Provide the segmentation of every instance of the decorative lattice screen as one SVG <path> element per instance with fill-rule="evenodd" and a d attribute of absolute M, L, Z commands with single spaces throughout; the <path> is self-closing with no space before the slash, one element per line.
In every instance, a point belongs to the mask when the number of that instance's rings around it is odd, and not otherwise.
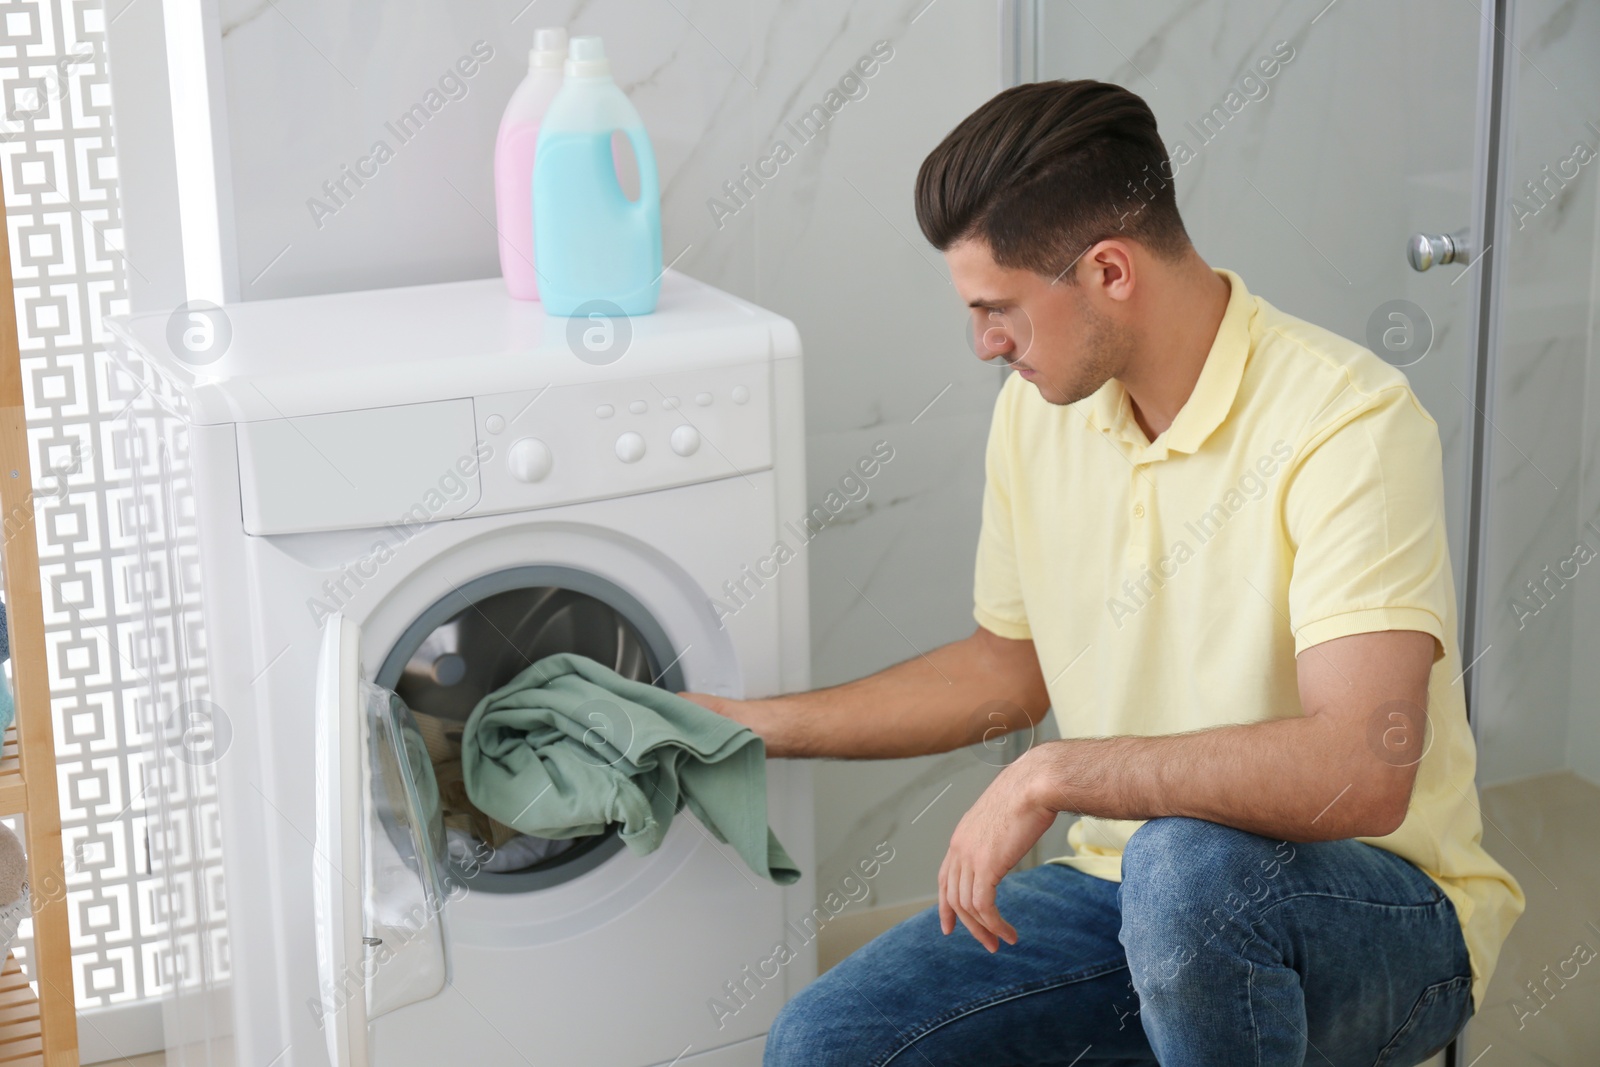
<path fill-rule="evenodd" d="M 105 49 L 105 16 L 99 0 L 0 0 L 0 96 L 3 100 L 0 148 L 35 475 L 35 495 L 77 995 L 80 1007 L 108 1007 L 166 994 L 197 949 L 225 968 L 219 880 L 202 874 L 215 869 L 215 819 L 182 821 L 178 834 L 157 832 L 164 809 L 191 804 L 211 786 L 205 761 L 180 760 L 181 782 L 157 783 L 174 750 L 158 741 L 169 711 L 194 698 L 203 639 L 182 572 L 193 568 L 192 533 L 163 504 L 160 466 L 173 458 L 152 445 L 148 419 L 135 423 L 134 408 L 150 411 L 148 391 L 119 372 L 107 352 L 104 317 L 126 311 L 126 272 L 139 270 L 121 255 L 121 223 Z M 142 457 L 143 472 L 131 470 L 129 454 Z M 148 528 L 142 560 L 138 524 Z M 26 967 L 27 940 L 16 951 Z"/>

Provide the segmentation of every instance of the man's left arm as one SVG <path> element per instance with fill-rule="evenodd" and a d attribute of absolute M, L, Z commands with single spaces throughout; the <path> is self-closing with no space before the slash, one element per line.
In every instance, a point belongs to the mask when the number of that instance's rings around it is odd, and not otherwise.
<path fill-rule="evenodd" d="M 1437 645 L 1433 635 L 1417 631 L 1393 630 L 1344 636 L 1308 648 L 1296 659 L 1302 716 L 1170 735 L 1062 740 L 1039 745 L 1003 771 L 958 825 L 939 875 L 939 902 L 943 931 L 950 934 L 958 918 L 991 952 L 1017 936 L 995 908 L 995 888 L 1062 811 L 1126 821 L 1177 815 L 1203 819 L 1277 839 L 1305 841 L 1384 836 L 1403 822 L 1425 740 L 1429 677 Z"/>

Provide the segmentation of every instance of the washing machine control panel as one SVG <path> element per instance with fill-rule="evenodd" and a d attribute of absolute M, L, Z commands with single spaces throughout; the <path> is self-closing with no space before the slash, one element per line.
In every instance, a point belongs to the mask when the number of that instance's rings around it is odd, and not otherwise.
<path fill-rule="evenodd" d="M 495 513 L 609 497 L 741 475 L 772 466 L 771 365 L 760 362 L 640 378 L 547 387 L 477 398 L 474 402 L 480 449 L 482 494 L 472 514 Z"/>

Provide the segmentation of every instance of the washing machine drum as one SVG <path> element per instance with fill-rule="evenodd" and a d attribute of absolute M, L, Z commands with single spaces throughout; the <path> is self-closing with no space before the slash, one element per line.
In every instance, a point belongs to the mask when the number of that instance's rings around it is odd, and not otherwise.
<path fill-rule="evenodd" d="M 429 751 L 443 803 L 450 865 L 473 877 L 476 888 L 518 892 L 573 878 L 615 852 L 620 844 L 613 831 L 584 838 L 553 840 L 519 833 L 479 812 L 467 797 L 461 775 L 460 742 L 462 727 L 477 703 L 541 658 L 558 653 L 582 654 L 633 680 L 682 685 L 678 677 L 658 678 L 660 658 L 645 630 L 660 643 L 659 629 L 625 593 L 587 581 L 588 591 L 569 587 L 577 583 L 525 585 L 520 582 L 551 576 L 530 568 L 531 573 L 507 573 L 457 589 L 418 619 L 392 650 L 376 682 L 392 690 L 413 710 Z"/>

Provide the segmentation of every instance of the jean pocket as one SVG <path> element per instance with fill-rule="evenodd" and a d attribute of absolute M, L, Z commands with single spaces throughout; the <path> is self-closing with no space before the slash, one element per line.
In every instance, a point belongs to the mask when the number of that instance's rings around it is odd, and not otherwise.
<path fill-rule="evenodd" d="M 1471 1013 L 1470 975 L 1465 975 L 1429 986 L 1423 991 L 1403 1024 L 1378 1055 L 1373 1067 L 1414 1067 L 1440 1052 L 1463 1028 Z"/>

